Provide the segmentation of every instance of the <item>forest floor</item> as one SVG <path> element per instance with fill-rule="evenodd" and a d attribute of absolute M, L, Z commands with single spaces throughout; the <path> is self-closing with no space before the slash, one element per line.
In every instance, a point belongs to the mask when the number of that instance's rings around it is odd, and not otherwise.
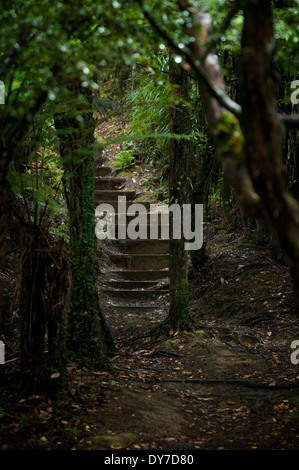
<path fill-rule="evenodd" d="M 299 338 L 299 327 L 288 269 L 274 257 L 269 244 L 262 244 L 258 235 L 250 236 L 245 229 L 231 231 L 224 227 L 220 212 L 216 207 L 205 227 L 206 260 L 200 273 L 190 279 L 190 329 L 174 334 L 161 328 L 164 319 L 153 315 L 132 317 L 112 315 L 107 318 L 117 349 L 106 369 L 90 368 L 75 361 L 68 364 L 68 391 L 55 398 L 44 395 L 21 396 L 17 388 L 1 387 L 0 410 L 0 450 L 42 449 L 57 450 L 157 450 L 182 451 L 223 449 L 228 450 L 299 450 L 299 365 L 291 363 L 291 342 Z M 17 361 L 7 365 L 7 376 L 13 381 Z"/>

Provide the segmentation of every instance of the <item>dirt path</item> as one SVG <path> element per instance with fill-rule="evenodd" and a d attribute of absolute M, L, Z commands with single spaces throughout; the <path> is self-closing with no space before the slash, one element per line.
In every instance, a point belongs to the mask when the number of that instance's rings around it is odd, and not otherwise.
<path fill-rule="evenodd" d="M 115 374 L 108 374 L 102 381 L 108 402 L 101 414 L 104 432 L 91 441 L 91 448 L 107 448 L 107 430 L 109 430 L 110 448 L 115 446 L 114 437 L 119 447 L 148 449 L 271 449 L 298 448 L 298 382 L 295 369 L 289 365 L 289 359 L 282 344 L 272 340 L 265 334 L 249 329 L 220 327 L 211 322 L 202 324 L 199 330 L 182 333 L 169 339 L 150 334 L 138 341 L 133 332 L 123 329 L 123 335 L 118 337 L 119 353 L 115 360 Z"/>
<path fill-rule="evenodd" d="M 289 346 L 293 333 L 289 333 L 284 337 L 268 335 L 269 331 L 234 325 L 226 326 L 213 318 L 209 321 L 193 318 L 194 331 L 180 333 L 175 336 L 166 336 L 150 326 L 157 325 L 157 319 L 138 318 L 134 319 L 111 317 L 106 319 L 112 329 L 117 347 L 116 354 L 107 370 L 90 370 L 75 362 L 69 365 L 70 380 L 68 394 L 53 401 L 37 395 L 20 400 L 10 395 L 5 401 L 5 416 L 2 416 L 0 440 L 2 449 L 15 449 L 134 450 L 178 450 L 251 449 L 298 449 L 298 406 L 298 367 L 291 363 Z"/>
<path fill-rule="evenodd" d="M 201 273 L 190 280 L 190 330 L 172 334 L 161 328 L 166 311 L 157 309 L 133 313 L 128 310 L 117 314 L 110 309 L 105 311 L 108 324 L 113 334 L 117 350 L 106 369 L 95 370 L 75 361 L 69 364 L 69 384 L 67 393 L 53 400 L 43 396 L 20 398 L 12 392 L 4 394 L 0 410 L 0 449 L 18 449 L 131 450 L 162 450 L 183 451 L 223 449 L 227 450 L 298 449 L 299 433 L 299 366 L 291 362 L 291 342 L 299 337 L 299 329 L 294 307 L 294 300 L 287 270 L 282 264 L 274 261 L 266 247 L 256 245 L 243 234 L 229 234 L 218 225 L 216 219 L 205 228 L 207 260 Z"/>

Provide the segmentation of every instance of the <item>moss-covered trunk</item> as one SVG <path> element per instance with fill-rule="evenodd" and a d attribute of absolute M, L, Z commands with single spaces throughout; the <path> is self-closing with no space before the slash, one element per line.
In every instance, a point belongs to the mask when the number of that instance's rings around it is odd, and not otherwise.
<path fill-rule="evenodd" d="M 77 100 L 77 108 L 70 114 L 56 116 L 55 125 L 60 135 L 60 152 L 64 163 L 65 175 L 65 190 L 69 213 L 70 253 L 72 263 L 72 279 L 71 300 L 72 306 L 68 324 L 68 335 L 70 348 L 81 355 L 97 360 L 105 357 L 110 349 L 114 348 L 113 340 L 102 313 L 100 309 L 97 288 L 97 272 L 96 243 L 94 219 L 94 156 L 92 146 L 94 142 L 94 120 L 92 111 L 91 94 L 86 90 L 74 85 L 72 90 Z"/>

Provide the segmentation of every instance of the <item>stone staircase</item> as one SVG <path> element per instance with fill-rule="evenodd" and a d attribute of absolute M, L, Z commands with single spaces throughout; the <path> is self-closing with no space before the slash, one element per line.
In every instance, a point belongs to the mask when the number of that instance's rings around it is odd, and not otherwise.
<path fill-rule="evenodd" d="M 126 208 L 136 201 L 136 192 L 125 188 L 126 179 L 115 176 L 114 171 L 109 165 L 109 160 L 103 155 L 96 160 L 95 177 L 95 206 L 104 203 L 109 204 L 115 209 L 115 240 L 105 240 L 101 243 L 107 243 L 107 252 L 109 249 L 109 267 L 101 271 L 100 287 L 104 301 L 103 310 L 107 313 L 123 315 L 127 314 L 146 315 L 153 314 L 162 318 L 167 314 L 167 306 L 169 290 L 169 240 L 161 239 L 153 240 L 149 239 L 150 203 L 141 201 L 146 209 L 147 224 L 142 228 L 147 234 L 147 238 L 133 240 L 127 237 L 123 239 L 118 239 L 118 232 L 125 229 L 119 224 L 118 203 L 118 196 L 126 196 Z M 130 216 L 126 213 L 127 225 L 138 214 Z M 157 215 L 157 222 L 161 225 L 161 216 Z"/>

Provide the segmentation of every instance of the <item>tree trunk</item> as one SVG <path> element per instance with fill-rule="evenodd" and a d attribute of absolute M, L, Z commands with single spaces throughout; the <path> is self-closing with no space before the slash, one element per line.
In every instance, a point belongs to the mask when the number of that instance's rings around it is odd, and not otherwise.
<path fill-rule="evenodd" d="M 21 349 L 20 366 L 22 381 L 28 392 L 35 393 L 46 388 L 48 392 L 50 387 L 52 391 L 61 386 L 63 382 L 66 362 L 65 357 L 65 320 L 68 307 L 69 282 L 68 278 L 69 268 L 69 261 L 65 253 L 65 246 L 62 239 L 51 245 L 48 228 L 34 224 L 24 227 L 21 234 L 19 302 L 21 325 Z M 51 380 L 52 371 L 59 372 L 59 380 Z"/>
<path fill-rule="evenodd" d="M 196 204 L 202 204 L 207 210 L 210 185 L 211 175 L 215 162 L 215 151 L 210 133 L 205 119 L 204 106 L 203 100 L 199 92 L 199 131 L 202 135 L 202 140 L 194 146 L 192 146 L 190 162 L 190 175 L 192 183 L 192 187 L 190 189 L 190 202 L 194 208 Z M 190 257 L 192 265 L 192 273 L 194 274 L 198 273 L 203 266 L 206 258 L 205 247 L 205 242 L 200 250 L 190 250 Z M 194 232 L 195 226 L 194 219 L 192 229 Z"/>
<path fill-rule="evenodd" d="M 272 57 L 274 50 L 274 38 L 271 0 L 266 0 L 258 5 L 253 2 L 249 2 L 244 9 L 244 24 L 242 40 L 243 55 L 242 84 L 242 106 L 243 110 L 242 125 L 245 139 L 244 146 L 247 166 L 256 191 L 259 195 L 263 204 L 264 219 L 281 247 L 290 266 L 299 303 L 299 205 L 287 195 L 282 160 L 283 128 L 277 116 L 277 112 L 274 102 L 273 68 Z"/>
<path fill-rule="evenodd" d="M 81 88 L 75 84 L 72 89 L 79 101 L 79 108 L 75 111 L 73 116 L 65 115 L 56 116 L 55 125 L 60 134 L 60 152 L 64 163 L 65 175 L 65 190 L 69 213 L 70 253 L 72 263 L 72 281 L 71 300 L 72 306 L 68 324 L 69 344 L 72 350 L 84 356 L 96 359 L 106 356 L 108 352 L 114 349 L 113 340 L 100 308 L 97 290 L 97 271 L 96 244 L 94 216 L 94 155 L 91 147 L 94 142 L 94 122 L 91 104 L 91 96 L 86 89 Z M 72 133 L 65 132 L 68 129 L 72 129 Z"/>
<path fill-rule="evenodd" d="M 23 231 L 21 242 L 21 258 L 20 262 L 21 272 L 19 289 L 20 295 L 21 339 L 21 352 L 20 367 L 23 381 L 26 386 L 32 392 L 36 392 L 36 386 L 42 382 L 46 365 L 45 356 L 46 307 L 45 290 L 46 277 L 47 249 L 40 229 L 36 227 L 31 228 Z"/>
<path fill-rule="evenodd" d="M 244 25 L 242 39 L 241 108 L 239 109 L 226 99 L 225 88 L 216 54 L 206 54 L 205 45 L 209 38 L 208 32 L 210 23 L 207 15 L 200 12 L 190 11 L 194 26 L 186 32 L 195 39 L 190 44 L 193 60 L 201 61 L 204 56 L 202 80 L 200 84 L 205 97 L 207 118 L 211 131 L 214 135 L 218 153 L 223 169 L 241 204 L 248 214 L 260 220 L 278 242 L 290 267 L 299 306 L 299 205 L 286 191 L 282 174 L 282 150 L 283 124 L 274 106 L 272 57 L 274 45 L 272 10 L 271 1 L 257 2 L 253 0 L 244 3 Z M 185 0 L 184 4 L 190 9 L 189 1 Z M 236 115 L 240 115 L 241 126 Z M 215 85 L 218 91 L 216 98 Z"/>
<path fill-rule="evenodd" d="M 188 324 L 188 255 L 184 247 L 183 227 L 181 219 L 181 239 L 173 239 L 173 218 L 171 213 L 170 222 L 170 306 L 168 321 L 171 327 L 176 331 Z M 190 143 L 183 139 L 181 140 L 171 139 L 170 148 L 170 158 L 169 197 L 170 205 L 174 203 L 178 204 L 182 210 L 183 204 L 188 203 L 189 181 L 188 161 L 190 154 Z M 188 108 L 184 102 L 188 100 L 189 96 L 189 78 L 187 72 L 175 63 L 171 56 L 169 69 L 171 86 L 173 91 L 170 113 L 170 127 L 171 133 L 180 134 L 189 134 L 191 130 L 190 125 L 190 116 Z"/>

